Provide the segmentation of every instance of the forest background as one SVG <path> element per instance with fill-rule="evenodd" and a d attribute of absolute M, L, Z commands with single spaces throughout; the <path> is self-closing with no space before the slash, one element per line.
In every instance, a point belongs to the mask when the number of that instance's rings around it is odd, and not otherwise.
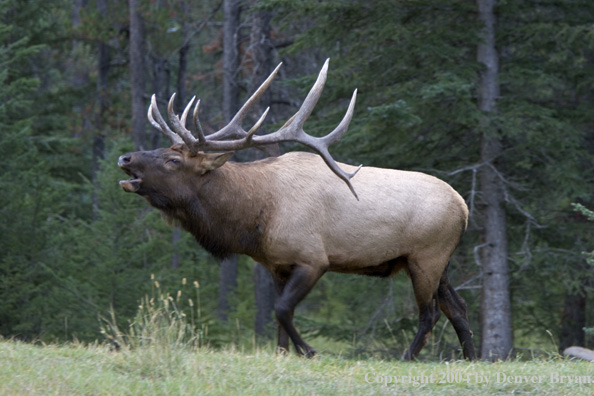
<path fill-rule="evenodd" d="M 326 91 L 306 127 L 313 134 L 326 134 L 340 121 L 354 87 L 360 91 L 351 130 L 331 150 L 334 158 L 351 164 L 422 171 L 447 180 L 466 200 L 470 209 L 469 227 L 450 264 L 450 279 L 468 303 L 471 328 L 484 359 L 549 352 L 571 345 L 594 346 L 593 283 L 592 236 L 591 214 L 594 140 L 594 3 L 588 0 L 560 1 L 424 0 L 301 0 L 208 0 L 197 2 L 178 0 L 8 0 L 0 3 L 0 192 L 0 336 L 30 341 L 56 342 L 101 339 L 100 322 L 114 314 L 121 326 L 134 318 L 143 297 L 159 292 L 200 298 L 198 326 L 209 345 L 264 345 L 275 335 L 272 308 L 274 296 L 267 273 L 245 256 L 219 263 L 204 252 L 188 234 L 168 225 L 142 199 L 122 192 L 117 181 L 126 177 L 116 165 L 118 155 L 136 149 L 167 145 L 145 119 L 151 94 L 156 93 L 161 109 L 174 91 L 178 113 L 195 92 L 202 101 L 201 120 L 207 132 L 220 128 L 281 60 L 284 66 L 261 106 L 271 105 L 267 132 L 284 122 L 301 103 L 326 57 L 331 59 Z M 403 273 L 389 280 L 327 273 L 296 312 L 296 323 L 318 350 L 346 355 L 400 357 L 414 334 L 418 316 L 409 281 Z M 423 357 L 460 357 L 459 346 L 451 326 L 442 318 Z M 236 160 L 252 160 L 261 154 L 247 152 Z M 282 151 L 305 148 L 288 145 Z M 188 302 L 179 309 L 196 309 Z"/>

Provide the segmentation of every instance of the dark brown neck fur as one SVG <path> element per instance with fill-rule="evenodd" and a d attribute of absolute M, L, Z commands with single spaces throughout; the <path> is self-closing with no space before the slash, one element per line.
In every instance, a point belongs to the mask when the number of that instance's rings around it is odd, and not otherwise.
<path fill-rule="evenodd" d="M 261 241 L 262 233 L 266 226 L 270 210 L 265 210 L 265 205 L 274 203 L 268 198 L 255 198 L 255 194 L 260 195 L 268 193 L 260 186 L 266 185 L 261 180 L 266 177 L 265 172 L 258 171 L 257 164 L 228 163 L 223 166 L 200 177 L 193 189 L 192 194 L 183 198 L 178 202 L 170 202 L 165 208 L 161 208 L 166 215 L 180 222 L 183 228 L 192 234 L 205 249 L 216 257 L 223 258 L 233 253 L 244 254 L 254 257 L 261 256 Z"/>

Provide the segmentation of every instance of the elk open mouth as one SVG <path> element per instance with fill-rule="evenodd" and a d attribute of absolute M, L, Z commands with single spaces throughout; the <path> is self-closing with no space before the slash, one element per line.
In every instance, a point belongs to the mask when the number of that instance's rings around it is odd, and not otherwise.
<path fill-rule="evenodd" d="M 127 180 L 121 180 L 119 183 L 121 187 L 122 187 L 124 191 L 133 193 L 138 191 L 140 189 L 140 185 L 142 181 L 142 179 L 140 178 L 135 174 L 127 169 L 123 167 L 122 166 L 122 170 L 128 174 L 131 178 Z"/>
<path fill-rule="evenodd" d="M 122 188 L 127 192 L 133 192 L 131 193 L 138 191 L 140 187 L 141 179 L 137 178 L 134 178 L 126 180 L 121 180 L 119 183 Z"/>

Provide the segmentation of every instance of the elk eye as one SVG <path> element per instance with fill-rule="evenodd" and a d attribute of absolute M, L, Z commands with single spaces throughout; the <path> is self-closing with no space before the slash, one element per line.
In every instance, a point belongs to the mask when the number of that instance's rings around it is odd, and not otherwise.
<path fill-rule="evenodd" d="M 176 165 L 180 164 L 181 161 L 177 158 L 172 158 L 167 161 L 167 162 Z"/>

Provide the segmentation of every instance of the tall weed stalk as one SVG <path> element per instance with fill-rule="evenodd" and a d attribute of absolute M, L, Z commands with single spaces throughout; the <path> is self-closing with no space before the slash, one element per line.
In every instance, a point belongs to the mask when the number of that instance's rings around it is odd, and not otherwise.
<path fill-rule="evenodd" d="M 195 295 L 185 299 L 182 290 L 178 290 L 175 297 L 161 290 L 161 286 L 152 274 L 151 279 L 153 284 L 151 295 L 145 295 L 140 301 L 136 316 L 129 324 L 127 330 L 121 330 L 117 322 L 116 315 L 112 307 L 109 318 L 101 317 L 101 332 L 115 349 L 134 349 L 148 347 L 165 350 L 178 349 L 195 349 L 206 345 L 208 333 L 208 320 L 202 317 L 200 302 L 200 287 L 198 281 L 194 282 Z M 187 282 L 185 278 L 181 281 L 184 287 Z"/>

